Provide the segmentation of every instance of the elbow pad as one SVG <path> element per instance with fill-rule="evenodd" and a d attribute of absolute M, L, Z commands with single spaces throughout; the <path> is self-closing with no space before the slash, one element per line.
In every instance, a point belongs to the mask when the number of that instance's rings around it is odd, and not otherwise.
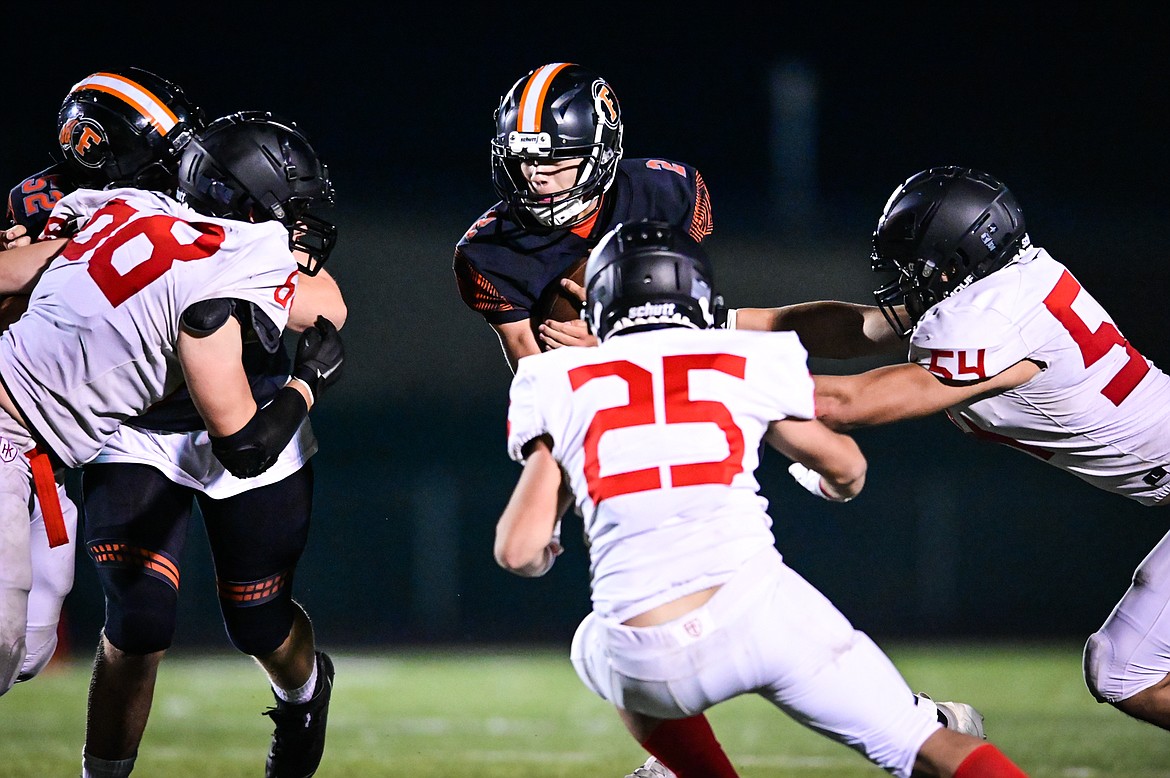
<path fill-rule="evenodd" d="M 224 437 L 210 436 L 213 454 L 231 474 L 239 478 L 249 478 L 261 474 L 271 466 L 291 440 L 308 412 L 307 404 L 301 394 L 295 389 L 285 387 L 278 391 L 272 401 L 257 411 L 245 426 L 235 433 Z"/>

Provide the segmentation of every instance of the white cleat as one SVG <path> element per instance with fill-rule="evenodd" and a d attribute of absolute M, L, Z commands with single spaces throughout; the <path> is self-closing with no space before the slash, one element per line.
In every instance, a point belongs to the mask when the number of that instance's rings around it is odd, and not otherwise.
<path fill-rule="evenodd" d="M 935 701 L 925 693 L 916 693 L 916 697 L 921 703 L 934 706 L 939 722 L 949 729 L 977 737 L 981 739 L 986 739 L 983 723 L 985 717 L 972 706 L 965 703 L 950 701 Z"/>
<path fill-rule="evenodd" d="M 650 756 L 643 765 L 634 770 L 635 771 L 624 778 L 676 778 L 676 774 L 655 758 L 656 757 Z"/>

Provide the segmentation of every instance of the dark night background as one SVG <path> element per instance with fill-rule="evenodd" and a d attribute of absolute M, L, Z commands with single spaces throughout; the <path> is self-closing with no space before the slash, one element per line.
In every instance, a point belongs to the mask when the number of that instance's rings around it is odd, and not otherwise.
<path fill-rule="evenodd" d="M 490 328 L 459 301 L 450 267 L 453 244 L 492 202 L 488 147 L 497 99 L 525 71 L 549 61 L 577 61 L 607 76 L 624 108 L 626 156 L 680 159 L 699 167 L 711 191 L 716 229 L 710 243 L 722 289 L 732 305 L 770 305 L 828 297 L 868 303 L 875 281 L 868 269 L 868 238 L 888 194 L 906 177 L 930 165 L 965 163 L 1004 178 L 1023 204 L 1033 240 L 1073 269 L 1139 350 L 1163 367 L 1170 364 L 1165 328 L 1168 90 L 1164 13 L 1128 11 L 1128 5 L 962 4 L 947 10 L 921 4 L 820 3 L 814 12 L 788 3 L 760 12 L 733 3 L 686 18 L 678 6 L 494 5 L 473 15 L 437 4 L 431 9 L 283 4 L 258 9 L 244 4 L 156 8 L 148 15 L 91 8 L 62 31 L 42 17 L 6 22 L 8 77 L 0 133 L 0 181 L 16 182 L 53 161 L 56 110 L 72 83 L 97 70 L 134 64 L 174 80 L 213 117 L 239 109 L 267 109 L 297 121 L 315 142 L 334 177 L 341 242 L 330 267 L 349 300 L 347 377 L 313 414 L 319 438 L 317 519 L 296 584 L 325 644 L 550 640 L 565 644 L 589 604 L 585 551 L 575 539 L 552 573 L 537 582 L 511 578 L 490 559 L 494 523 L 519 470 L 503 451 L 508 370 Z M 790 482 L 779 457 L 767 456 L 761 473 L 782 552 L 859 626 L 883 637 L 1085 638 L 1106 617 L 1142 556 L 1167 528 L 1161 514 L 1094 490 L 1015 452 L 966 440 L 943 419 L 935 418 L 857 433 L 871 463 L 866 494 L 846 507 L 820 503 Z M 185 562 L 179 643 L 224 646 L 208 558 L 196 528 Z M 78 651 L 88 652 L 100 626 L 101 597 L 84 554 L 67 611 Z M 785 77 L 807 90 L 796 114 L 774 111 L 774 82 Z M 869 366 L 813 364 L 828 372 Z"/>

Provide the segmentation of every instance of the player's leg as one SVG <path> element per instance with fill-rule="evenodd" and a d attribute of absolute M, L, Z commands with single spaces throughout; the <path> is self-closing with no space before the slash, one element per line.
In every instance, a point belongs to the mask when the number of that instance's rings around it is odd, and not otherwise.
<path fill-rule="evenodd" d="M 31 493 L 31 475 L 25 457 L 19 454 L 15 445 L 6 438 L 0 436 L 0 453 L 9 452 L 12 456 L 0 461 L 0 695 L 6 693 L 15 682 L 26 657 L 26 634 L 28 598 L 32 583 L 32 574 L 30 552 L 30 522 L 29 501 Z"/>
<path fill-rule="evenodd" d="M 278 482 L 220 500 L 201 497 L 199 503 L 203 513 L 217 573 L 221 607 L 229 637 L 238 650 L 253 656 L 267 673 L 277 704 L 267 712 L 276 724 L 267 766 L 267 776 L 311 775 L 322 757 L 334 670 L 329 656 L 317 650 L 312 625 L 302 607 L 292 599 L 292 585 L 297 565 L 308 540 L 314 479 L 310 462 Z"/>
<path fill-rule="evenodd" d="M 158 667 L 174 636 L 179 580 L 179 564 L 193 501 L 191 490 L 173 483 L 156 470 L 143 464 L 87 464 L 82 475 L 83 529 L 87 551 L 93 561 L 106 599 L 106 617 L 95 659 L 88 700 L 83 776 L 125 776 L 131 770 L 149 717 Z"/>
<path fill-rule="evenodd" d="M 595 614 L 589 614 L 575 632 L 571 650 L 572 663 L 584 684 L 600 697 L 614 704 L 628 731 L 653 756 L 631 774 L 635 778 L 685 778 L 690 775 L 732 778 L 737 775 L 728 757 L 717 740 L 705 716 L 700 710 L 684 711 L 670 710 L 668 703 L 660 706 L 660 716 L 631 709 L 646 700 L 634 701 L 636 693 L 624 688 L 613 666 L 609 630 Z M 655 629 L 621 628 L 624 633 L 648 634 Z M 668 666 L 672 663 L 672 658 L 663 657 L 662 661 Z M 670 693 L 659 685 L 658 690 Z M 667 672 L 677 672 L 676 666 Z"/>
<path fill-rule="evenodd" d="M 1129 715 L 1165 729 L 1170 729 L 1170 640 L 1170 610 L 1165 607 L 1170 598 L 1170 534 L 1163 537 L 1137 568 L 1131 585 L 1101 628 L 1088 639 L 1084 654 L 1084 673 L 1088 689 L 1099 702 L 1107 702 Z"/>
<path fill-rule="evenodd" d="M 77 532 L 77 509 L 63 485 L 58 484 L 58 498 L 68 542 L 54 547 L 50 546 L 39 499 L 34 498 L 30 538 L 30 555 L 32 566 L 32 582 L 28 603 L 28 621 L 26 631 L 26 655 L 18 680 L 22 682 L 35 677 L 51 660 L 57 648 L 58 630 L 63 603 L 72 587 L 74 579 Z"/>

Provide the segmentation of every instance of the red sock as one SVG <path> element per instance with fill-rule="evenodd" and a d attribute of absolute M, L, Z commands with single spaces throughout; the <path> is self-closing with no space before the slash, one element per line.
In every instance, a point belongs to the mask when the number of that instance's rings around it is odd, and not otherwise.
<path fill-rule="evenodd" d="M 1027 778 L 1026 774 L 1009 759 L 993 744 L 988 743 L 980 746 L 967 756 L 955 771 L 954 778 Z"/>
<path fill-rule="evenodd" d="M 684 719 L 664 720 L 642 744 L 644 748 L 675 773 L 680 778 L 739 778 L 736 772 L 715 736 L 705 716 L 701 714 Z"/>

